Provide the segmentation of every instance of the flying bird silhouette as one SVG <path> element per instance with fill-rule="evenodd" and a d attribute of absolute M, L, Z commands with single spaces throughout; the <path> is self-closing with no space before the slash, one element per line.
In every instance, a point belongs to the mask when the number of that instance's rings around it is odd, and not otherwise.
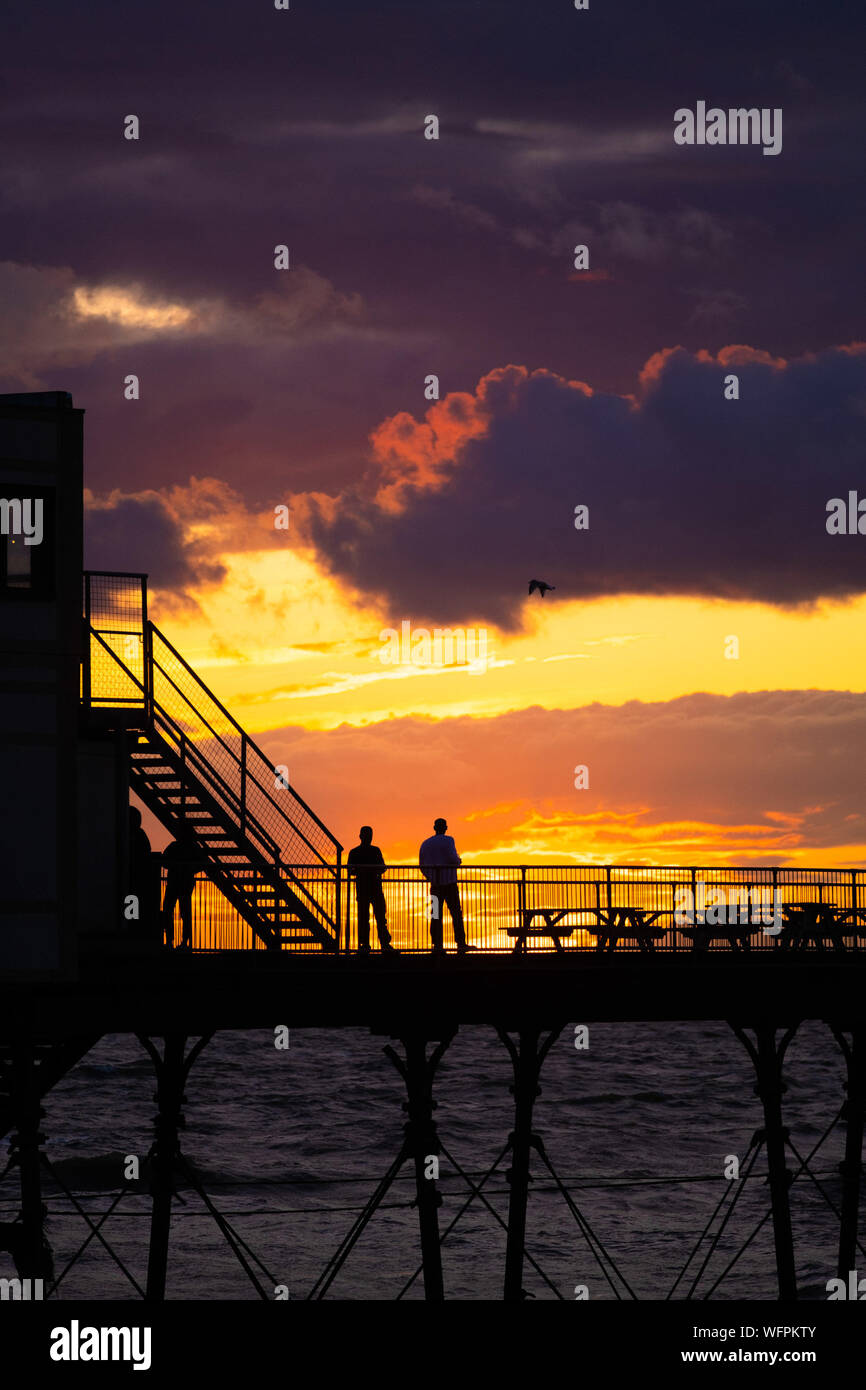
<path fill-rule="evenodd" d="M 529 583 L 529 587 L 528 591 L 530 596 L 537 590 L 543 599 L 546 592 L 554 590 L 556 586 L 552 586 L 543 581 L 536 579 L 532 579 Z"/>

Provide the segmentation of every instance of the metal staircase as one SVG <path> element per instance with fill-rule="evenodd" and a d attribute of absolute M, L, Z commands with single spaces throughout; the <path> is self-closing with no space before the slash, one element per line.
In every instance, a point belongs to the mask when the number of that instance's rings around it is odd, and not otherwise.
<path fill-rule="evenodd" d="M 104 728 L 123 727 L 130 734 L 130 785 L 147 807 L 174 835 L 185 825 L 193 828 L 198 853 L 209 877 L 269 949 L 315 944 L 327 951 L 339 950 L 341 910 L 341 845 L 153 623 L 147 620 L 144 576 L 85 573 L 85 621 L 90 636 L 82 680 L 82 701 L 92 720 Z"/>

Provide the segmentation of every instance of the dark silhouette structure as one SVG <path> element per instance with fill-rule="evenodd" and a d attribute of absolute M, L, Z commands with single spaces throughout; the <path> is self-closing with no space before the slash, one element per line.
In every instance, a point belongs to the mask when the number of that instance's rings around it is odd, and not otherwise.
<path fill-rule="evenodd" d="M 324 1296 L 403 1165 L 412 1164 L 421 1251 L 417 1272 L 431 1301 L 445 1297 L 442 1242 L 472 1203 L 505 1230 L 504 1298 L 522 1301 L 529 1269 L 559 1294 L 536 1260 L 527 1209 L 534 1175 L 546 1171 L 617 1297 L 635 1295 L 550 1161 L 534 1111 L 547 1055 L 567 1020 L 725 1020 L 750 1061 L 763 1111 L 739 1184 L 725 1183 L 731 1207 L 759 1157 L 764 1158 L 780 1300 L 798 1297 L 791 1192 L 819 1180 L 788 1134 L 785 1095 L 788 1049 L 802 1020 L 824 1020 L 843 1054 L 845 1099 L 833 1124 L 846 1128 L 840 1204 L 826 1194 L 838 1224 L 838 1274 L 846 1282 L 859 1259 L 863 1129 L 866 1122 L 866 873 L 859 869 L 478 865 L 463 867 L 443 819 L 410 867 L 375 863 L 372 842 L 357 846 L 358 941 L 368 940 L 370 906 L 404 951 L 357 959 L 340 842 L 148 617 L 146 575 L 86 571 L 81 594 L 81 418 L 61 392 L 43 398 L 0 398 L 0 462 L 6 457 L 6 498 L 44 507 L 47 549 L 23 563 L 9 540 L 0 603 L 0 647 L 10 666 L 7 728 L 6 869 L 0 918 L 0 1137 L 9 1135 L 9 1161 L 0 1177 L 20 1192 L 20 1217 L 0 1228 L 0 1252 L 11 1255 L 20 1278 L 51 1280 L 42 1180 L 73 1198 L 45 1149 L 53 1088 L 106 1034 L 136 1036 L 153 1064 L 157 1084 L 146 1288 L 118 1259 L 102 1229 L 74 1199 L 88 1234 L 78 1253 L 45 1289 L 49 1299 L 80 1255 L 98 1241 L 143 1298 L 163 1300 L 177 1175 L 194 1187 L 262 1300 L 275 1288 L 228 1219 L 214 1206 L 182 1152 L 184 1096 L 192 1066 L 215 1032 L 263 1027 L 369 1029 L 387 1041 L 386 1055 L 406 1084 L 406 1128 L 396 1157 L 307 1297 Z M 435 1124 L 438 1067 L 461 1026 L 492 1027 L 512 1062 L 513 1122 L 499 1156 L 481 1179 L 461 1168 Z M 156 859 L 128 805 L 130 790 L 176 839 L 165 854 L 166 894 L 161 920 L 173 945 L 173 908 L 181 910 L 183 952 L 135 940 L 122 906 L 131 881 L 147 904 L 143 865 Z M 703 1281 L 728 1212 L 714 1230 L 707 1226 L 673 1286 Z M 468 1192 L 457 1213 L 440 1228 L 439 1154 Z M 726 890 L 726 919 L 695 910 L 690 921 L 678 921 L 678 896 L 699 905 L 703 883 Z M 467 950 L 461 891 L 475 954 L 456 963 L 443 950 L 442 905 L 448 905 L 460 956 Z M 485 1184 L 507 1162 L 508 1219 L 487 1199 Z M 435 960 L 429 960 L 423 904 L 430 897 Z M 773 929 L 755 903 L 773 898 Z"/>
<path fill-rule="evenodd" d="M 419 849 L 419 867 L 430 885 L 431 900 L 430 933 L 434 952 L 443 952 L 443 906 L 448 906 L 459 954 L 473 948 L 467 945 L 456 870 L 463 862 L 457 852 L 453 837 L 447 835 L 448 826 L 444 818 L 437 818 L 434 823 L 434 835 L 423 841 Z"/>
<path fill-rule="evenodd" d="M 160 858 L 152 852 L 149 839 L 142 826 L 141 812 L 136 807 L 129 807 L 129 891 L 136 897 L 138 904 L 138 929 L 135 934 L 147 939 L 153 939 L 157 933 L 160 903 Z"/>
<path fill-rule="evenodd" d="M 166 944 L 172 948 L 174 944 L 174 911 L 176 904 L 180 911 L 182 927 L 180 946 L 187 949 L 192 948 L 192 899 L 197 871 L 201 866 L 201 859 L 198 852 L 194 833 L 189 826 L 184 826 L 180 831 L 176 840 L 167 846 L 163 854 L 163 861 L 167 869 L 167 877 L 163 910 L 164 927 Z"/>
<path fill-rule="evenodd" d="M 348 852 L 347 861 L 349 875 L 354 878 L 357 898 L 358 932 L 358 948 L 360 953 L 368 953 L 370 949 L 370 927 L 369 918 L 371 907 L 374 913 L 379 941 L 383 951 L 393 951 L 390 934 L 387 926 L 387 910 L 382 885 L 382 877 L 385 871 L 385 863 L 380 848 L 372 843 L 373 831 L 370 826 L 361 826 L 359 833 L 360 844 Z"/>

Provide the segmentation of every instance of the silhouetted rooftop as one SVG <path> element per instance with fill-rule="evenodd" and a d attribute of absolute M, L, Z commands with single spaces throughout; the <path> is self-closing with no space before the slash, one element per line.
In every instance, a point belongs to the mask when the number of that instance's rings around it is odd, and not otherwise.
<path fill-rule="evenodd" d="M 71 393 L 63 391 L 54 391 L 52 392 L 13 393 L 0 393 L 0 405 L 25 406 L 44 408 L 70 408 L 74 405 Z"/>

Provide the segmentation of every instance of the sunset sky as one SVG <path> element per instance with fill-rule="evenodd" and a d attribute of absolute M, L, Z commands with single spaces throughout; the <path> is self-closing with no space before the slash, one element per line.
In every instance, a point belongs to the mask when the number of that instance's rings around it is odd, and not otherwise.
<path fill-rule="evenodd" d="M 446 815 L 465 862 L 530 862 L 866 865 L 866 535 L 828 535 L 827 501 L 866 493 L 866 327 L 863 320 L 863 16 L 845 0 L 799 3 L 728 4 L 550 3 L 295 3 L 288 12 L 250 3 L 13 4 L 4 28 L 0 274 L 0 390 L 70 390 L 85 417 L 88 567 L 149 571 L 154 620 L 344 843 L 367 821 L 389 860 L 412 861 L 435 816 Z M 783 109 L 784 148 L 675 146 L 674 111 L 697 104 Z M 385 663 L 383 630 L 483 632 L 484 669 Z M 589 246 L 590 271 L 574 270 L 574 245 Z M 526 592 L 533 576 L 556 586 L 544 599 Z M 140 377 L 140 400 L 123 399 L 127 375 Z M 290 270 L 274 269 L 277 245 L 289 246 Z M 127 115 L 139 116 L 140 139 L 123 138 Z M 427 115 L 439 116 L 439 140 L 423 138 Z M 440 400 L 424 398 L 428 375 L 439 376 Z M 728 374 L 739 377 L 739 400 L 723 396 Z M 589 788 L 574 789 L 575 766 L 588 767 Z M 291 508 L 288 530 L 273 525 L 280 505 Z M 589 529 L 574 528 L 577 506 L 588 507 Z"/>

